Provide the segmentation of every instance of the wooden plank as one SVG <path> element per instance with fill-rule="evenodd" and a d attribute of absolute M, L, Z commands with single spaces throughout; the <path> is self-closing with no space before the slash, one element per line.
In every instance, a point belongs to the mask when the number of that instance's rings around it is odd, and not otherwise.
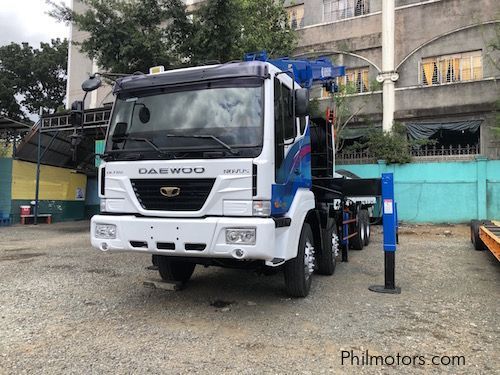
<path fill-rule="evenodd" d="M 483 226 L 480 227 L 479 235 L 481 239 L 489 250 L 490 250 L 495 257 L 500 261 L 500 237 L 497 236 L 488 229 Z"/>
<path fill-rule="evenodd" d="M 156 279 L 149 279 L 143 281 L 143 285 L 148 288 L 155 289 L 157 289 L 169 291 L 178 291 L 182 289 L 183 289 L 184 284 L 180 282 L 166 282 L 162 280 Z"/>

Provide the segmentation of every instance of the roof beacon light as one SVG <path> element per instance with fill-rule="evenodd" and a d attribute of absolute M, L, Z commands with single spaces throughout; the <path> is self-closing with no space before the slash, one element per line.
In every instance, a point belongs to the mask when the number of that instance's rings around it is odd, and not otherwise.
<path fill-rule="evenodd" d="M 151 75 L 163 73 L 165 71 L 165 67 L 163 66 L 154 66 L 156 67 L 151 67 L 149 72 L 150 72 Z"/>

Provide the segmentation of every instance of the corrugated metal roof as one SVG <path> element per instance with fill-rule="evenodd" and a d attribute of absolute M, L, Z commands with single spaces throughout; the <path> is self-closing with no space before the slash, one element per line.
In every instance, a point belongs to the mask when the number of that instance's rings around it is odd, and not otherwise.
<path fill-rule="evenodd" d="M 108 118 L 103 118 L 97 123 L 92 115 L 97 112 L 95 111 L 86 111 L 86 120 L 89 114 L 89 123 L 91 126 L 83 129 L 83 139 L 74 152 L 71 142 L 71 136 L 75 128 L 71 127 L 48 129 L 44 128 L 41 134 L 41 152 L 43 156 L 41 163 L 47 165 L 77 169 L 91 174 L 95 173 L 94 157 L 95 147 L 95 141 L 98 139 L 104 139 L 107 127 Z M 17 148 L 15 157 L 21 160 L 33 162 L 37 162 L 38 134 L 38 126 L 30 131 L 24 138 Z M 57 117 L 57 115 L 53 115 L 46 118 L 52 118 Z M 61 118 L 69 114 L 60 114 Z M 100 109 L 109 111 L 109 108 Z"/>
<path fill-rule="evenodd" d="M 31 125 L 18 121 L 10 119 L 6 117 L 0 117 L 0 130 L 29 130 L 31 127 Z"/>

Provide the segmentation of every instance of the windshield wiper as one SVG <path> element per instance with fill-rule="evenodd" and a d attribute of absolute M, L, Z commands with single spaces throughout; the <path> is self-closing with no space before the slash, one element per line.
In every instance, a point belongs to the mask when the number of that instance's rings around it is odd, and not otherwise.
<path fill-rule="evenodd" d="M 146 138 L 138 138 L 125 136 L 114 140 L 121 141 L 125 141 L 142 142 L 147 144 L 161 155 L 164 156 L 173 156 L 167 152 L 162 150 L 152 141 Z M 134 150 L 121 149 L 119 150 L 112 150 L 107 152 L 124 152 L 128 151 L 133 152 Z"/>
<path fill-rule="evenodd" d="M 194 138 L 207 139 L 211 139 L 221 145 L 225 148 L 233 155 L 239 155 L 239 152 L 234 150 L 233 148 L 214 135 L 197 135 L 186 135 L 166 134 L 167 138 L 171 137 L 184 138 Z"/>

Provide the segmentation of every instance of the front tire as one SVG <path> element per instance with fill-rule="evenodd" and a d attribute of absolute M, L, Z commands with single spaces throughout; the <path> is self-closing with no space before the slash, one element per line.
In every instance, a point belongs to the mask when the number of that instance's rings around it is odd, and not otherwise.
<path fill-rule="evenodd" d="M 188 281 L 191 277 L 197 264 L 193 263 L 173 260 L 172 258 L 164 256 L 158 256 L 157 260 L 158 264 L 159 273 L 162 280 L 169 282 L 180 282 L 184 283 Z"/>
<path fill-rule="evenodd" d="M 313 233 L 309 224 L 304 222 L 300 236 L 298 246 L 297 257 L 289 260 L 285 263 L 284 272 L 285 284 L 287 293 L 292 297 L 304 298 L 308 295 L 311 287 L 312 277 L 315 267 L 315 257 Z"/>

